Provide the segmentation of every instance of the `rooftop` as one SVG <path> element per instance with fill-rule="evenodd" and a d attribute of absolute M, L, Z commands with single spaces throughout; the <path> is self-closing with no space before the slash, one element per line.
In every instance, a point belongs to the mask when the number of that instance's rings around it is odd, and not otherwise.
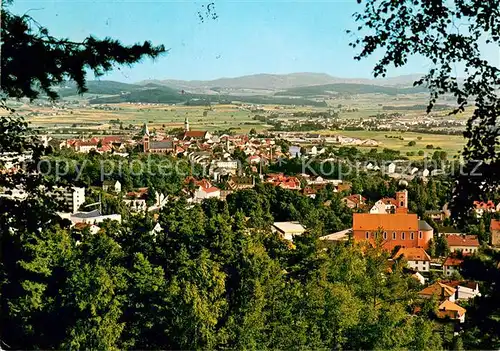
<path fill-rule="evenodd" d="M 406 260 L 417 261 L 429 261 L 430 263 L 431 258 L 423 248 L 400 248 L 396 254 L 395 253 L 394 258 L 398 258 L 402 255 Z"/>
<path fill-rule="evenodd" d="M 434 295 L 439 296 L 441 296 L 447 298 L 453 295 L 454 294 L 456 289 L 440 282 L 437 282 L 425 288 L 419 292 L 419 295 L 430 296 Z"/>
<path fill-rule="evenodd" d="M 463 260 L 455 257 L 447 257 L 444 263 L 443 262 L 443 266 L 460 266 L 463 262 Z"/>
<path fill-rule="evenodd" d="M 400 230 L 419 231 L 418 218 L 416 214 L 401 213 L 391 214 L 380 214 L 358 213 L 353 213 L 353 230 L 362 230 L 375 231 L 379 229 L 379 228 L 387 230 Z"/>
<path fill-rule="evenodd" d="M 306 229 L 298 222 L 274 222 L 273 225 L 278 231 L 285 233 L 301 233 L 305 232 Z"/>
<path fill-rule="evenodd" d="M 422 231 L 430 231 L 434 229 L 424 220 L 419 220 L 418 222 L 419 230 Z"/>
<path fill-rule="evenodd" d="M 460 235 L 452 234 L 446 236 L 446 239 L 450 247 L 455 246 L 466 246 L 479 247 L 479 242 L 477 236 L 473 235 Z"/>

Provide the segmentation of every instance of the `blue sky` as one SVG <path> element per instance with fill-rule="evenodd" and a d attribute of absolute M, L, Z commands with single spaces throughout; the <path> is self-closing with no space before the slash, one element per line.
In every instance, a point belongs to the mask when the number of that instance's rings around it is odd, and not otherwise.
<path fill-rule="evenodd" d="M 344 30 L 356 28 L 350 15 L 359 8 L 355 1 L 228 1 L 216 0 L 217 20 L 200 21 L 197 14 L 205 3 L 186 0 L 175 1 L 115 0 L 89 1 L 59 0 L 31 1 L 15 0 L 11 10 L 19 14 L 28 11 L 36 20 L 47 27 L 52 35 L 66 37 L 72 40 L 81 40 L 90 34 L 100 37 L 108 36 L 119 39 L 126 45 L 150 39 L 154 44 L 164 44 L 171 52 L 156 60 L 145 60 L 129 69 L 122 68 L 107 75 L 104 79 L 132 82 L 147 79 L 211 79 L 261 73 L 319 72 L 341 77 L 370 78 L 375 58 L 357 62 L 352 59 L 355 53 L 348 45 L 349 37 Z M 423 60 L 415 58 L 405 68 L 390 71 L 390 76 L 424 72 L 429 68 Z"/>

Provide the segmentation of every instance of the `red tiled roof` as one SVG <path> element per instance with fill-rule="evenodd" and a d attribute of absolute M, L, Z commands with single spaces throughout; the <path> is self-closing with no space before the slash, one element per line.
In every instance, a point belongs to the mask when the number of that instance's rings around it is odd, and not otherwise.
<path fill-rule="evenodd" d="M 400 248 L 396 254 L 395 253 L 394 258 L 398 258 L 402 255 L 406 260 L 411 261 L 429 261 L 430 263 L 431 258 L 423 248 Z"/>
<path fill-rule="evenodd" d="M 487 203 L 480 201 L 474 201 L 473 203 L 476 209 L 494 209 L 496 208 L 494 202 L 490 200 L 486 202 Z"/>
<path fill-rule="evenodd" d="M 443 262 L 443 266 L 460 266 L 463 262 L 463 260 L 455 257 L 447 257 L 444 263 Z"/>
<path fill-rule="evenodd" d="M 221 189 L 216 188 L 218 187 L 210 187 L 208 188 L 202 187 L 202 190 L 206 193 L 211 193 L 219 191 Z"/>
<path fill-rule="evenodd" d="M 454 288 L 457 288 L 459 285 L 463 287 L 467 287 L 471 289 L 475 289 L 477 285 L 477 282 L 471 281 L 463 281 L 456 280 L 452 281 L 442 281 L 442 283 Z"/>
<path fill-rule="evenodd" d="M 454 294 L 456 289 L 440 282 L 437 282 L 425 288 L 419 292 L 419 295 L 430 296 L 434 295 L 439 296 L 445 297 L 446 298 L 453 295 Z"/>
<path fill-rule="evenodd" d="M 385 205 L 392 205 L 396 207 L 398 207 L 398 203 L 396 199 L 392 198 L 383 198 L 378 201 L 382 201 Z"/>
<path fill-rule="evenodd" d="M 89 140 L 91 141 L 79 141 L 75 143 L 75 145 L 82 146 L 97 146 L 98 142 L 99 141 L 95 141 Z"/>
<path fill-rule="evenodd" d="M 449 246 L 466 246 L 479 247 L 479 242 L 476 235 L 458 235 L 452 234 L 446 236 L 446 240 L 447 240 Z"/>
<path fill-rule="evenodd" d="M 339 184 L 337 187 L 337 191 L 340 192 L 344 191 L 349 190 L 351 189 L 351 185 L 346 183 L 345 184 L 343 183 L 344 184 Z"/>
<path fill-rule="evenodd" d="M 418 218 L 416 214 L 399 213 L 395 214 L 379 214 L 357 213 L 353 213 L 353 230 L 360 230 L 375 231 L 381 228 L 386 230 L 405 231 L 413 231 L 418 232 L 419 229 L 418 224 Z"/>
<path fill-rule="evenodd" d="M 357 204 L 361 204 L 367 199 L 358 194 L 354 194 L 343 198 L 349 200 Z"/>
<path fill-rule="evenodd" d="M 106 136 L 101 139 L 101 141 L 103 144 L 107 144 L 115 142 L 123 142 L 123 137 L 119 136 Z"/>
<path fill-rule="evenodd" d="M 207 131 L 186 131 L 184 134 L 184 138 L 203 138 L 205 136 L 206 132 Z"/>
<path fill-rule="evenodd" d="M 108 145 L 103 145 L 100 149 L 99 147 L 99 151 L 105 152 L 113 150 L 112 149 L 112 147 Z"/>
<path fill-rule="evenodd" d="M 207 188 L 211 188 L 212 186 L 212 185 L 208 180 L 204 179 L 200 180 L 196 180 L 194 177 L 190 176 L 185 178 L 184 184 L 186 184 L 186 185 L 192 182 L 198 187 Z"/>
<path fill-rule="evenodd" d="M 448 300 L 446 300 L 441 304 L 439 305 L 437 315 L 440 318 L 450 317 L 451 318 L 459 318 L 462 316 L 466 313 L 466 309 Z"/>

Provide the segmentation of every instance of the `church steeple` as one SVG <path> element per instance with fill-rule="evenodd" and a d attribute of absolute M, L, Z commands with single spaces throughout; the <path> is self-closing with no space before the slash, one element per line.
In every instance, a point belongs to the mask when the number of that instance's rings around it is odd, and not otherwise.
<path fill-rule="evenodd" d="M 144 123 L 143 130 L 143 137 L 148 136 L 149 138 L 150 134 L 146 123 Z"/>
<path fill-rule="evenodd" d="M 189 123 L 187 115 L 184 122 L 184 131 L 187 132 L 190 130 L 189 127 Z"/>
<path fill-rule="evenodd" d="M 148 152 L 149 150 L 149 138 L 150 136 L 148 128 L 146 123 L 144 124 L 143 137 L 143 148 L 144 152 Z"/>

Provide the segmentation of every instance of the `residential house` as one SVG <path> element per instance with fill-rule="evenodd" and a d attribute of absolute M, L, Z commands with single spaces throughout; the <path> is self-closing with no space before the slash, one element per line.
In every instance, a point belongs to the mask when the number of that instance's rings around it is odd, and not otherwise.
<path fill-rule="evenodd" d="M 299 190 L 301 189 L 301 185 L 300 180 L 296 177 L 290 176 L 286 176 L 281 173 L 277 174 L 267 174 L 267 177 L 266 182 L 271 183 L 276 186 L 287 189 L 292 190 Z"/>
<path fill-rule="evenodd" d="M 83 141 L 78 141 L 74 144 L 75 150 L 76 152 L 87 153 L 88 153 L 93 150 L 97 150 L 99 146 L 99 140 L 97 139 L 95 140 Z"/>
<path fill-rule="evenodd" d="M 490 228 L 491 236 L 490 243 L 492 246 L 499 247 L 500 245 L 500 220 L 494 219 L 492 219 L 490 224 Z"/>
<path fill-rule="evenodd" d="M 427 210 L 426 212 L 425 210 L 425 215 L 431 218 L 433 221 L 438 222 L 442 222 L 448 217 L 445 211 L 441 210 Z"/>
<path fill-rule="evenodd" d="M 352 209 L 356 209 L 360 208 L 365 204 L 366 198 L 359 194 L 354 194 L 343 198 L 342 200 L 345 204 L 348 207 Z"/>
<path fill-rule="evenodd" d="M 419 272 L 429 272 L 430 268 L 430 264 L 431 258 L 423 248 L 403 248 L 402 246 L 392 258 L 397 259 L 402 256 L 407 260 L 408 267 Z"/>
<path fill-rule="evenodd" d="M 387 165 L 385 169 L 386 169 L 386 173 L 389 174 L 394 174 L 396 170 L 396 164 L 393 162 L 392 162 L 388 165 Z"/>
<path fill-rule="evenodd" d="M 458 273 L 460 272 L 460 266 L 462 265 L 463 261 L 462 259 L 452 256 L 448 256 L 445 260 L 443 264 L 443 270 L 444 274 L 448 277 L 452 276 L 455 272 Z"/>
<path fill-rule="evenodd" d="M 200 202 L 201 201 L 205 199 L 212 198 L 220 198 L 221 196 L 221 190 L 218 188 L 213 186 L 207 187 L 203 186 L 199 186 L 195 191 L 194 196 L 194 201 Z"/>
<path fill-rule="evenodd" d="M 212 160 L 209 170 L 209 174 L 212 175 L 214 181 L 221 181 L 224 176 L 233 176 L 238 173 L 239 161 L 227 159 L 229 160 Z"/>
<path fill-rule="evenodd" d="M 492 213 L 497 211 L 495 204 L 491 200 L 486 202 L 478 201 L 474 201 L 473 203 L 474 207 L 474 211 L 475 213 L 477 218 L 481 218 L 482 217 L 484 213 Z"/>
<path fill-rule="evenodd" d="M 480 245 L 477 236 L 473 235 L 468 235 L 450 234 L 446 236 L 446 240 L 450 249 L 450 252 L 460 252 L 468 254 L 477 252 Z"/>
<path fill-rule="evenodd" d="M 378 240 L 380 240 L 384 248 L 391 251 L 395 246 L 405 247 L 419 247 L 427 249 L 429 240 L 433 239 L 433 229 L 424 220 L 419 220 L 416 214 L 401 213 L 391 214 L 379 214 L 353 213 L 353 231 L 354 239 L 358 242 L 366 241 L 373 244 Z M 381 238 L 376 236 L 380 234 Z"/>
<path fill-rule="evenodd" d="M 123 201 L 128 208 L 129 208 L 131 212 L 145 212 L 148 207 L 147 203 L 148 193 L 148 188 L 140 188 L 136 191 L 132 191 L 127 193 Z"/>
<path fill-rule="evenodd" d="M 450 318 L 448 319 L 460 321 L 459 322 L 464 324 L 465 320 L 466 309 L 458 305 L 451 301 L 447 300 L 441 303 L 438 308 L 437 317 L 443 319 Z"/>
<path fill-rule="evenodd" d="M 247 158 L 247 162 L 252 165 L 253 164 L 259 164 L 261 161 L 261 157 L 257 155 L 252 155 Z"/>
<path fill-rule="evenodd" d="M 229 179 L 228 184 L 229 188 L 234 191 L 235 190 L 240 190 L 244 189 L 253 188 L 255 185 L 255 178 L 253 177 L 242 177 L 234 176 Z"/>
<path fill-rule="evenodd" d="M 437 298 L 441 301 L 447 300 L 453 302 L 455 301 L 455 295 L 456 289 L 445 284 L 441 282 L 436 282 L 423 289 L 418 293 L 419 297 L 429 299 L 433 297 Z"/>
<path fill-rule="evenodd" d="M 476 297 L 477 296 L 481 296 L 478 283 L 473 281 L 461 281 L 455 280 L 457 281 L 443 281 L 443 283 L 447 285 L 456 289 L 455 294 L 455 300 L 468 300 Z"/>
<path fill-rule="evenodd" d="M 103 191 L 111 191 L 116 193 L 120 193 L 122 188 L 121 187 L 121 183 L 117 180 L 105 180 L 103 183 L 102 187 Z"/>
<path fill-rule="evenodd" d="M 293 241 L 294 236 L 302 235 L 306 230 L 299 222 L 274 222 L 272 228 L 273 232 L 277 232 L 278 233 L 285 239 L 291 241 Z"/>
<path fill-rule="evenodd" d="M 408 205 L 408 193 L 406 189 L 401 191 L 396 192 L 396 198 L 383 198 L 377 201 L 374 205 L 370 210 L 370 213 L 374 214 L 393 213 L 399 212 L 403 213 L 407 211 Z"/>
<path fill-rule="evenodd" d="M 184 183 L 187 185 L 192 185 L 194 188 L 194 194 L 193 201 L 197 202 L 201 202 L 205 199 L 212 198 L 216 198 L 220 199 L 221 195 L 221 190 L 211 184 L 209 180 L 203 179 L 198 181 L 193 177 L 187 177 Z"/>

